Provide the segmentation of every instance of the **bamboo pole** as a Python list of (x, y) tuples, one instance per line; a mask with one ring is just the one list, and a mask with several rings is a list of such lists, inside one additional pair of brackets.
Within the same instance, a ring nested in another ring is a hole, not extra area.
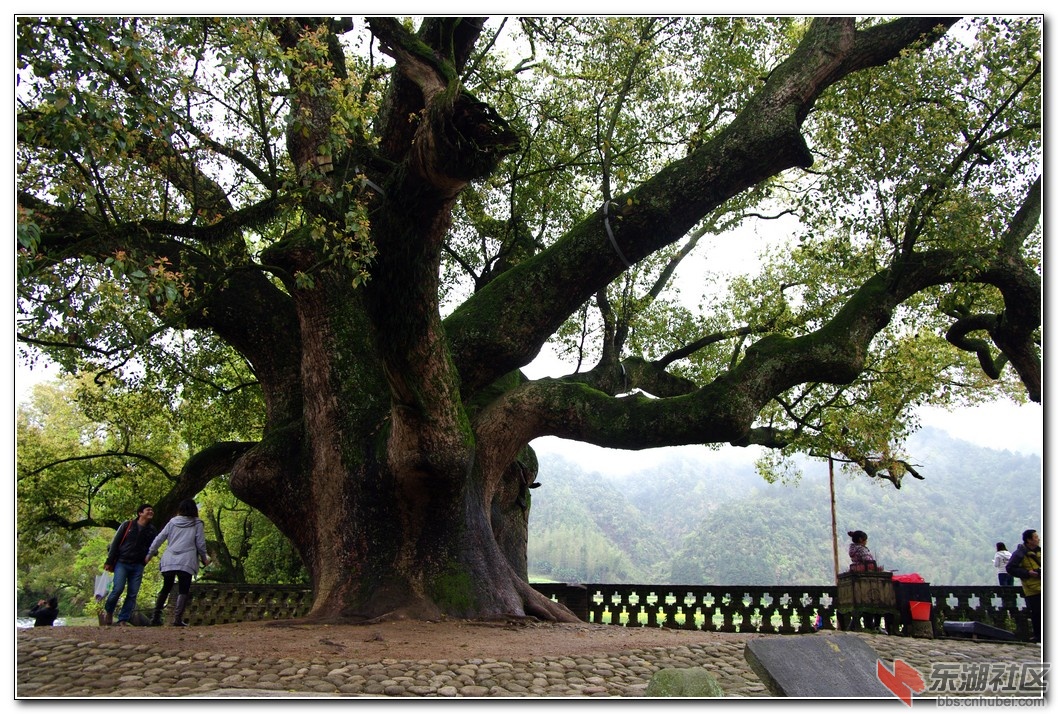
[(828, 454), (829, 478), (832, 531), (833, 558), (835, 581), (837, 583), (839, 571), (838, 546), (838, 538), (836, 520), (836, 504), (834, 484), (834, 468), (832, 456)]

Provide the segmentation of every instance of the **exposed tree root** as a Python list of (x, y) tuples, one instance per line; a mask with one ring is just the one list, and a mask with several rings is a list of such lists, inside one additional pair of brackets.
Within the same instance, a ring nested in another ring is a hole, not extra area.
[(551, 600), (533, 588), (526, 582), (519, 579), (516, 582), (516, 588), (524, 603), (525, 616), (555, 622), (577, 623), (582, 621), (563, 605)]

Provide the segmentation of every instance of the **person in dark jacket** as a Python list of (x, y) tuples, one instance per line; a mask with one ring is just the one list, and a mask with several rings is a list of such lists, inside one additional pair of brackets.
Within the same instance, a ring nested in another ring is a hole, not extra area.
[(1025, 600), (1029, 610), (1033, 633), (1033, 642), (1040, 643), (1042, 639), (1042, 551), (1038, 532), (1031, 528), (1022, 533), (1023, 542), (1018, 546), (1005, 567), (1008, 573), (1020, 579)]
[(168, 522), (152, 542), (147, 556), (148, 560), (158, 554), (163, 543), (168, 541), (168, 545), (160, 561), (160, 569), (163, 579), (163, 586), (157, 597), (150, 626), (162, 625), (162, 614), (166, 601), (174, 583), (174, 579), (178, 579), (178, 591), (174, 611), (173, 626), (186, 626), (183, 616), (189, 597), (192, 577), (198, 572), (199, 562), (206, 567), (210, 562), (206, 547), (203, 522), (199, 519), (197, 506), (193, 500), (185, 499), (178, 505), (178, 515)]
[(127, 587), (124, 603), (118, 615), (117, 626), (128, 626), (134, 610), (147, 559), (147, 552), (158, 531), (151, 523), (154, 515), (154, 508), (149, 504), (142, 504), (137, 510), (137, 518), (122, 523), (117, 530), (108, 551), (108, 555), (103, 569), (114, 574), (114, 579), (110, 593), (104, 604), (104, 625), (113, 625), (113, 614), (123, 590)]
[(35, 618), (34, 627), (46, 626), (53, 626), (58, 614), (57, 605), (58, 604), (57, 597), (54, 596), (47, 600), (39, 600), (36, 606), (30, 609), (29, 616)]

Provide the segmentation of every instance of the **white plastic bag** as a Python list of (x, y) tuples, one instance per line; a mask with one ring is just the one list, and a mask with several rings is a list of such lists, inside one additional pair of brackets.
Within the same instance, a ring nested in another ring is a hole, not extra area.
[(99, 600), (103, 599), (107, 595), (113, 580), (113, 573), (105, 572), (95, 577), (94, 592), (95, 598)]

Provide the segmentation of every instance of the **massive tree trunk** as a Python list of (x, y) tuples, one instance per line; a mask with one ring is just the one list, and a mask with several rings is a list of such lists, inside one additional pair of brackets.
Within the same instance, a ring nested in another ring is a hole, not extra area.
[[(537, 594), (525, 581), (525, 492), (535, 471), (517, 461), (504, 469), (487, 467), (476, 453), (474, 434), (456, 398), (446, 397), (438, 407), (429, 394), (433, 388), (446, 395), (453, 383), (430, 371), (387, 373), (385, 354), (401, 341), (382, 338), (365, 315), (360, 294), (318, 284), (315, 289), (297, 294), (304, 346), (299, 389), (305, 394), (303, 418), (271, 433), (232, 471), (232, 492), (267, 515), (295, 543), (311, 574), (315, 595), (311, 617), (363, 620), (389, 616), (434, 619), (446, 616), (485, 617), (532, 615), (561, 620), (576, 619), (564, 608)], [(429, 379), (412, 383), (411, 374), (425, 374)], [(405, 308), (394, 307), (393, 315), (406, 315)], [(507, 543), (507, 558), (499, 543)]]
[[(232, 474), (234, 493), (262, 511), (297, 545), (312, 576), (315, 598), (311, 616), (348, 618), (539, 615), (552, 619), (575, 619), (570, 612), (533, 591), (526, 582), (524, 529), (510, 546), (507, 524), (517, 522), (519, 491), (502, 483), (511, 463), (483, 462), (441, 321), (438, 303), (438, 266), (453, 204), (468, 180), (486, 175), (516, 140), (502, 120), (444, 76), (441, 58), (418, 55), (420, 41), (391, 20), (376, 20), (372, 26), (399, 60), (388, 115), (401, 117), (383, 145), (396, 165), (380, 182), (385, 197), (375, 200), (371, 217), (372, 240), (377, 250), (369, 281), (361, 290), (349, 290), (350, 272), (339, 266), (316, 272), (311, 290), (290, 285), (297, 311), (303, 353), (299, 383), (304, 413), (242, 461)], [(299, 231), (269, 251), (269, 260), (292, 275), (326, 258), (306, 231)], [(459, 23), (441, 38), (471, 43), (481, 23)], [(302, 135), (291, 138), (291, 153), (313, 156)], [(420, 118), (409, 135), (407, 116), (414, 111)], [(312, 97), (303, 100), (317, 116), (320, 106)], [(513, 564), (498, 544), (506, 538)], [(289, 44), (298, 42), (296, 28), (290, 28)]]
[[(840, 323), (838, 346), (819, 361), (813, 340), (752, 351), (734, 376), (682, 397), (684, 403), (626, 405), (580, 384), (522, 384), (512, 374), (577, 305), (624, 270), (593, 215), (545, 254), (494, 280), (445, 322), (438, 306), (438, 265), (454, 202), (469, 181), (486, 176), (517, 140), (500, 117), (462, 90), (456, 77), (482, 25), (477, 21), (435, 20), (414, 36), (390, 19), (373, 19), (370, 26), (397, 63), (381, 124), (385, 129), (380, 147), (388, 168), (373, 175), (379, 191), (369, 197), (372, 240), (377, 250), (367, 283), (354, 291), (341, 264), (316, 272), (311, 290), (288, 281), (296, 308), (301, 347), (300, 375), (275, 393), (296, 392), (304, 408), (289, 413), (233, 471), (232, 491), (267, 515), (295, 543), (311, 573), (316, 596), (310, 616), (324, 618), (541, 616), (548, 619), (575, 620), (571, 612), (536, 593), (526, 582), (527, 508), (536, 467), (525, 447), (537, 434), (554, 433), (619, 445), (729, 441), (747, 438), (755, 414), (773, 395), (804, 379), (849, 380), (862, 365), (862, 347), (885, 324), (898, 301), (929, 279), (893, 281), (891, 295), (868, 301)], [(925, 20), (894, 25), (888, 37), (855, 37), (851, 22), (817, 22), (798, 53), (776, 71), (742, 120), (620, 201), (625, 256), (634, 261), (683, 235), (702, 215), (766, 176), (812, 162), (798, 128), (817, 94), (848, 72), (885, 61), (934, 26)], [(300, 231), (271, 249), (267, 259), (293, 276), (326, 258), (307, 231)], [(309, 165), (320, 151), (309, 131), (288, 140), (298, 165)], [(316, 96), (299, 98), (304, 116), (328, 116)], [(315, 174), (304, 179), (316, 191), (332, 178)], [(301, 29), (288, 25), (283, 41), (296, 45)], [(540, 291), (540, 283), (551, 279), (571, 290)]]

